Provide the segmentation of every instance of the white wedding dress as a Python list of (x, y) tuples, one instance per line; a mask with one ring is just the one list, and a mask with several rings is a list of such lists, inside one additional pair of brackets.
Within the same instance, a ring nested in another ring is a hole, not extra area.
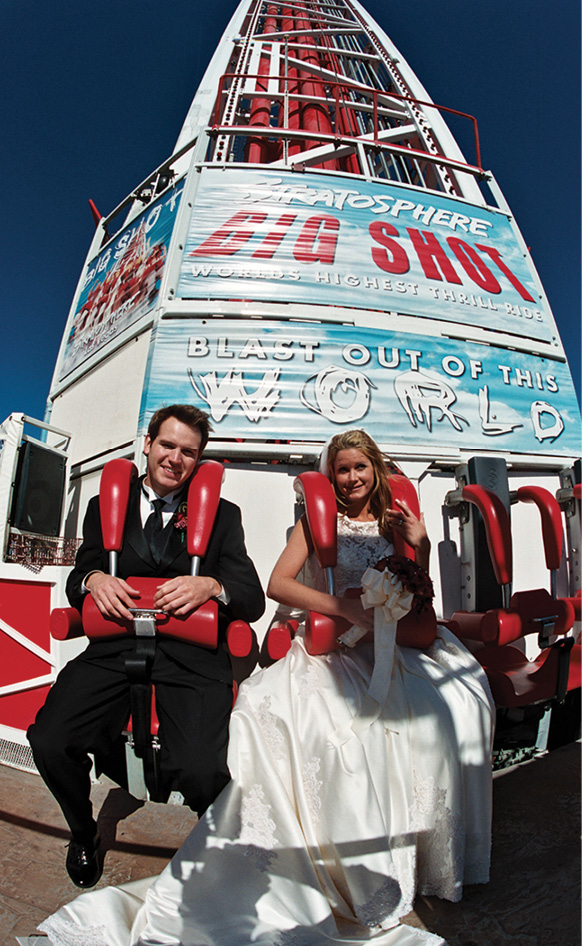
[[(56, 946), (335, 946), (372, 941), (377, 946), (438, 946), (442, 938), (398, 922), (411, 909), (417, 893), (459, 901), (464, 883), (486, 883), (489, 873), (491, 802), (491, 748), (493, 707), (484, 673), (469, 652), (444, 628), (428, 652), (395, 646), (388, 698), (381, 709), (367, 693), (375, 660), (373, 643), (319, 657), (309, 656), (299, 635), (284, 659), (247, 680), (241, 687), (231, 719), (229, 757), (232, 779), (158, 878), (86, 893), (54, 914), (39, 927)], [(363, 571), (393, 549), (378, 533), (376, 523), (354, 522), (339, 516), (337, 593), (359, 584)], [(310, 563), (317, 583), (318, 566)]]

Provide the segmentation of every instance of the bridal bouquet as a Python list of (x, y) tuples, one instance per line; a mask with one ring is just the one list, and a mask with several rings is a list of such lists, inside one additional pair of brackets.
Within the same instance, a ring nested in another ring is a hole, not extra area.
[(398, 555), (392, 555), (376, 564), (375, 570), (383, 572), (387, 569), (399, 579), (404, 589), (413, 595), (412, 609), (419, 614), (428, 609), (434, 596), (434, 590), (432, 580), (425, 570), (407, 557)]
[[(383, 621), (394, 625), (412, 609), (419, 614), (428, 609), (434, 594), (432, 582), (426, 571), (407, 557), (396, 555), (391, 555), (365, 571), (362, 577), (363, 592), (361, 598), (364, 608), (381, 608)], [(355, 625), (338, 638), (339, 642), (352, 648), (367, 632), (361, 627)]]
[[(387, 701), (393, 668), (398, 621), (413, 609), (420, 614), (429, 607), (434, 594), (432, 583), (426, 571), (407, 558), (392, 554), (374, 567), (366, 569), (362, 577), (363, 592), (361, 598), (364, 609), (374, 608), (374, 666), (367, 694), (376, 702), (378, 714)], [(355, 625), (337, 639), (351, 648), (366, 634), (366, 630)], [(354, 724), (357, 731), (369, 726), (376, 716), (372, 712)]]

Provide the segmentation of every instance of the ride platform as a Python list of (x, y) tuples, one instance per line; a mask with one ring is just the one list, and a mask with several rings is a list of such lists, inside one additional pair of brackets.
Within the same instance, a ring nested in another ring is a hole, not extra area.
[[(527, 762), (494, 773), (493, 854), (490, 884), (466, 887), (462, 901), (453, 905), (433, 897), (418, 897), (413, 912), (406, 917), (407, 924), (441, 934), (450, 946), (580, 946), (579, 906), (580, 850), (579, 844), (580, 742), (574, 742)], [(56, 803), (37, 775), (1, 765), (0, 792), (0, 845), (3, 869), (0, 881), (0, 946), (47, 946), (49, 940), (34, 933), (36, 924), (79, 893), (64, 871), (68, 833)], [(99, 885), (119, 884), (159, 873), (195, 823), (195, 815), (185, 807), (138, 802), (104, 777), (93, 786), (93, 797), (106, 853), (104, 873)]]

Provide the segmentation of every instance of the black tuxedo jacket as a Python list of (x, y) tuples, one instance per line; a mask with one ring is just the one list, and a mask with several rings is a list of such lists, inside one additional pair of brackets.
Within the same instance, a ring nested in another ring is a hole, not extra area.
[[(238, 619), (253, 622), (262, 616), (265, 605), (265, 599), (255, 568), (246, 551), (240, 511), (236, 505), (221, 498), (206, 555), (201, 562), (200, 575), (213, 577), (226, 589), (230, 598), (228, 606), (219, 603), (219, 628), (221, 637), (230, 620)], [(161, 561), (157, 565), (151, 555), (142, 527), (140, 513), (140, 498), (143, 477), (132, 483), (122, 548), (118, 555), (118, 577), (126, 579), (132, 576), (168, 578), (191, 574), (191, 560), (187, 553), (186, 532), (174, 527), (175, 515), (165, 529), (166, 542)], [(81, 586), (88, 573), (94, 570), (109, 571), (109, 556), (103, 546), (98, 496), (89, 501), (83, 527), (83, 542), (78, 551), (74, 568), (68, 577), (66, 591), (71, 605), (81, 610), (84, 597)], [(217, 650), (210, 650), (182, 641), (160, 638), (158, 646), (186, 666), (194, 668), (203, 675), (219, 679), (231, 679), (230, 664), (225, 650), (220, 641)], [(133, 645), (131, 638), (91, 641), (88, 648), (95, 659), (102, 650), (104, 657), (116, 649), (123, 653)]]

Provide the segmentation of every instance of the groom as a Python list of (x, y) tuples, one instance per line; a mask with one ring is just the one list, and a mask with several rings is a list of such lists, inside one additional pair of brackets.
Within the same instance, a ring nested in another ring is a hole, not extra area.
[[(108, 555), (103, 546), (98, 496), (89, 502), (83, 529), (84, 537), (66, 587), (70, 603), (81, 611), (85, 594), (90, 594), (104, 617), (131, 619), (130, 609), (139, 593), (125, 580), (130, 576), (151, 576), (164, 579), (155, 596), (154, 605), (175, 616), (186, 616), (213, 597), (219, 603), (219, 645), (215, 651), (164, 636), (157, 640), (151, 671), (160, 726), (162, 775), (183, 795), (186, 803), (201, 816), (230, 778), (226, 761), (229, 716), (232, 703), (232, 675), (229, 657), (222, 643), (224, 629), (233, 617), (255, 622), (264, 611), (264, 596), (253, 564), (246, 551), (239, 507), (221, 499), (206, 554), (197, 577), (192, 576), (183, 532), (175, 527), (178, 508), (187, 495), (187, 486), (205, 447), (211, 429), (207, 414), (189, 405), (172, 405), (154, 413), (145, 439), (146, 473), (131, 486), (124, 541), (118, 557), (118, 578), (107, 573)], [(129, 684), (124, 665), (136, 648), (136, 637), (91, 640), (84, 652), (64, 666), (28, 734), (37, 768), (61, 807), (72, 833), (65, 865), (73, 882), (84, 889), (96, 885), (102, 873), (98, 834), (90, 800), (90, 752), (102, 759), (112, 748), (129, 718)]]

